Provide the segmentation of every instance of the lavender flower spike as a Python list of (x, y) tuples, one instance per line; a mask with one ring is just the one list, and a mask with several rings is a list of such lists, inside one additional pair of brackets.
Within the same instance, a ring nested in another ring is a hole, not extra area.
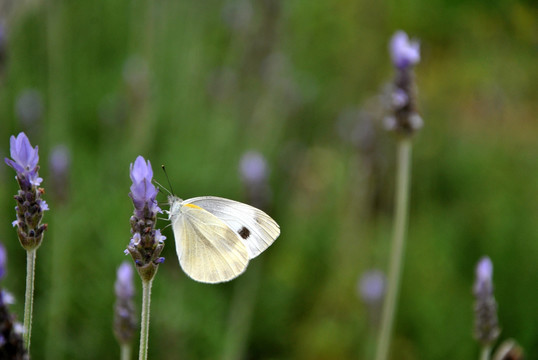
[(136, 330), (136, 324), (133, 299), (134, 293), (133, 274), (134, 274), (132, 266), (128, 262), (123, 262), (117, 270), (117, 279), (115, 283), (116, 304), (115, 305), (114, 331), (118, 342), (122, 345), (130, 344), (131, 343)]
[(161, 233), (159, 229), (155, 229), (157, 213), (163, 213), (157, 204), (156, 197), (158, 191), (152, 183), (153, 172), (149, 160), (146, 162), (142, 156), (138, 156), (134, 164), (130, 164), (130, 175), (132, 182), (130, 196), (134, 205), (134, 213), (130, 220), (132, 237), (125, 253), (130, 253), (136, 265), (136, 268), (143, 280), (149, 281), (153, 278), (157, 270), (158, 265), (165, 260), (159, 256), (163, 249), (165, 237)]
[(16, 209), (17, 215), (17, 219), (13, 222), (13, 226), (18, 226), (18, 235), (22, 246), (27, 250), (37, 249), (41, 243), (44, 231), (48, 226), (41, 223), (43, 211), (49, 210), (47, 203), (40, 198), (45, 191), (38, 187), (43, 180), (38, 174), (39, 167), (38, 162), (39, 158), (38, 153), (38, 147), (32, 148), (27, 136), (21, 132), (17, 137), (11, 136), (10, 141), (10, 149), (11, 159), (5, 158), (5, 163), (16, 171), (16, 178), (20, 188), (17, 195), (14, 196), (17, 203)]
[(384, 119), (384, 124), (387, 130), (394, 131), (407, 137), (412, 135), (423, 126), (423, 122), (417, 110), (415, 97), (416, 93), (413, 70), (413, 66), (419, 62), (420, 58), (420, 46), (418, 41), (410, 41), (406, 33), (402, 31), (397, 31), (391, 39), (389, 49), (393, 64), (396, 69), (396, 74), (390, 96), (390, 105), (392, 114)]
[(475, 312), (475, 337), (482, 345), (487, 346), (492, 344), (498, 337), (500, 333), (497, 316), (497, 304), (494, 297), (492, 280), (493, 270), (493, 265), (489, 257), (482, 257), (478, 263), (476, 269), (476, 278), (473, 290), (476, 299), (474, 308)]
[(390, 52), (392, 60), (394, 66), (400, 69), (407, 68), (416, 64), (420, 61), (420, 45), (418, 41), (410, 41), (407, 34), (403, 31), (400, 30), (395, 33), (392, 38), (390, 44)]

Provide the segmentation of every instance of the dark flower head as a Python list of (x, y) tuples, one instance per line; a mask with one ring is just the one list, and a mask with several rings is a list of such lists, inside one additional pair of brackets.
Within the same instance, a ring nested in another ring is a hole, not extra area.
[(143, 217), (146, 208), (151, 214), (160, 213), (163, 211), (157, 206), (156, 198), (158, 191), (152, 182), (153, 172), (149, 160), (146, 162), (142, 156), (138, 156), (134, 164), (130, 164), (130, 176), (133, 183), (130, 188), (131, 191), (129, 195), (132, 198), (136, 213), (139, 217)]
[(416, 64), (420, 61), (420, 43), (414, 40), (410, 41), (407, 34), (403, 31), (400, 30), (394, 34), (391, 40), (390, 45), (390, 52), (393, 64), (393, 65), (399, 69), (403, 69), (407, 68)]
[(10, 142), (10, 154), (12, 159), (5, 158), (5, 162), (17, 172), (17, 178), (21, 184), (27, 186), (29, 189), (32, 185), (39, 186), (43, 179), (38, 176), (38, 162), (39, 158), (38, 153), (38, 147), (32, 148), (32, 147), (26, 135), (22, 132), (16, 137), (11, 135)]

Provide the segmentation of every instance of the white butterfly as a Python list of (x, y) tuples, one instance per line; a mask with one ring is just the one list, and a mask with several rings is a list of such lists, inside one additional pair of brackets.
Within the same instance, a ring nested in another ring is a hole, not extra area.
[(249, 260), (257, 256), (272, 244), (280, 234), (279, 226), (272, 218), (262, 211), (249, 205), (224, 198), (208, 196), (183, 200), (175, 196), (169, 196), (168, 200), (170, 205), (169, 216), (175, 237), (177, 253), (181, 267), (194, 280), (206, 283), (218, 283), (232, 280), (245, 271)]

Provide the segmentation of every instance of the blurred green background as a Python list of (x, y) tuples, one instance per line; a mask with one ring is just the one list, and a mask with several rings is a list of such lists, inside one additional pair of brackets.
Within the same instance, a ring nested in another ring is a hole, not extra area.
[[(455, 1), (273, 0), (207, 1), (137, 0), (85, 1), (1, 0), (0, 5), (0, 156), (9, 155), (9, 136), (24, 131), (39, 149), (42, 178), (51, 210), (44, 215), (49, 227), (37, 257), (32, 354), (34, 359), (116, 359), (120, 353), (112, 332), (115, 270), (127, 258), (123, 253), (130, 237), (129, 165), (139, 154), (152, 161), (157, 181), (166, 181), (158, 166), (165, 163), (175, 190), (183, 199), (209, 194), (247, 201), (237, 168), (243, 152), (254, 149), (264, 154), (270, 167), (271, 205), (269, 213), (280, 223), (282, 234), (272, 247), (250, 263), (247, 273), (232, 282), (213, 286), (194, 282), (179, 269), (171, 230), (166, 228), (165, 264), (161, 265), (153, 286), (149, 357), (153, 359), (371, 359), (377, 334), (375, 312), (358, 296), (357, 283), (363, 271), (387, 268), (392, 216), (395, 147), (393, 136), (382, 131), (383, 106), (379, 95), (394, 76), (386, 45), (398, 28), (421, 40), (422, 61), (416, 68), (419, 106), (425, 125), (414, 141), (410, 222), (403, 278), (391, 359), (477, 359), (479, 349), (473, 338), (473, 269), (480, 256), (489, 255), (494, 263), (494, 281), (502, 339), (516, 338), (531, 359), (538, 354), (538, 122), (538, 8), (535, 1)], [(0, 239), (8, 248), (8, 274), (2, 285), (18, 299), (11, 308), (22, 322), (26, 257), (10, 224), (15, 217), (12, 196), (17, 190), (13, 169), (0, 165)], [(69, 149), (71, 164), (66, 186), (53, 174), (48, 157), (60, 143)], [(137, 310), (140, 306), (140, 284), (137, 278)]]

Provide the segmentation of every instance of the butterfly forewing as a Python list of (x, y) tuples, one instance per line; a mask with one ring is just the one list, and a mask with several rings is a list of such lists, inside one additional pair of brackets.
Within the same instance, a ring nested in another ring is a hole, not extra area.
[(188, 205), (184, 202), (178, 215), (172, 223), (176, 244), (176, 249), (181, 267), (187, 274), (195, 280), (208, 283), (216, 283), (228, 281), (240, 275), (246, 268), (249, 258), (246, 246), (235, 232), (223, 221), (209, 212), (197, 206)]
[(231, 200), (218, 197), (206, 196), (204, 197), (198, 197), (186, 200), (184, 203), (189, 203), (200, 207), (206, 210), (225, 223), (239, 236), (246, 245), (248, 253), (248, 258), (251, 259), (257, 256), (271, 245), (280, 233), (279, 225), (269, 216), (264, 212), (256, 208), (246, 204)]

